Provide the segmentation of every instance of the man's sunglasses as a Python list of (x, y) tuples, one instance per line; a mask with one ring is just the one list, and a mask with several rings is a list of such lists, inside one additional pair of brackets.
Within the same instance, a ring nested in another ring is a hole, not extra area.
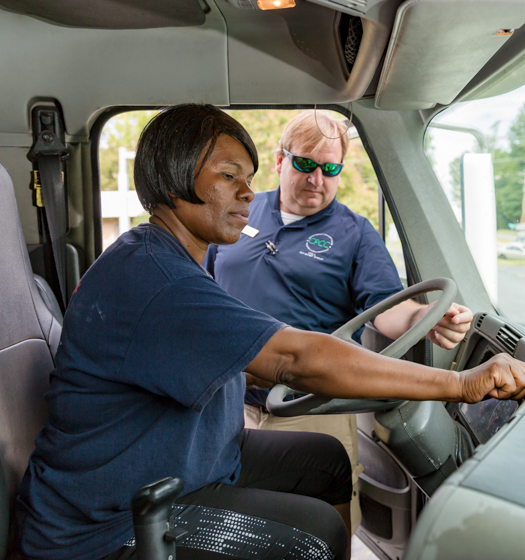
[(317, 167), (321, 168), (322, 175), (326, 177), (334, 177), (340, 174), (344, 165), (343, 163), (327, 163), (321, 164), (316, 162), (309, 158), (301, 157), (293, 154), (283, 148), (283, 151), (286, 157), (290, 159), (294, 168), (299, 171), (305, 173), (312, 173)]

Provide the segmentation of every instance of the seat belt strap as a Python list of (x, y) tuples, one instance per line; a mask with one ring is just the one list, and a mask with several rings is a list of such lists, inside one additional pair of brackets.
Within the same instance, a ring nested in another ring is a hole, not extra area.
[[(67, 201), (62, 169), (63, 162), (69, 155), (69, 151), (66, 147), (64, 141), (65, 137), (60, 114), (57, 108), (42, 106), (38, 106), (33, 109), (32, 117), (34, 142), (27, 156), (34, 164), (34, 189), (41, 188), (41, 196), (36, 192), (36, 204), (40, 209), (43, 225), (43, 231), (44, 255), (51, 253), (53, 258), (45, 258), (46, 274), (51, 285), (55, 287), (56, 296), (64, 313), (67, 301), (67, 257), (66, 238), (68, 226)], [(50, 263), (52, 270), (48, 270)], [(56, 287), (55, 278), (58, 280)]]
[(49, 239), (52, 249), (62, 302), (65, 308), (67, 295), (66, 264), (66, 245), (67, 223), (65, 190), (62, 178), (61, 162), (59, 156), (44, 156), (40, 155), (37, 159), (43, 198), (45, 215), (49, 232)]

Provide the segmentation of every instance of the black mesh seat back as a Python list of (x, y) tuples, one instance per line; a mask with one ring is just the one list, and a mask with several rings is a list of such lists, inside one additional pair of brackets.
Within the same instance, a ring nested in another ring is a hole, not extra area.
[(17, 208), (12, 181), (4, 167), (0, 163), (0, 226), (2, 233), (0, 237), (0, 457), (1, 461), (0, 484), (0, 558), (4, 558), (8, 539), (8, 523), (17, 491), (35, 442), (35, 437), (45, 422), (47, 413), (44, 397), (49, 385), (49, 374), (54, 368), (54, 352), (57, 348), (61, 327), (41, 299), (33, 278)]

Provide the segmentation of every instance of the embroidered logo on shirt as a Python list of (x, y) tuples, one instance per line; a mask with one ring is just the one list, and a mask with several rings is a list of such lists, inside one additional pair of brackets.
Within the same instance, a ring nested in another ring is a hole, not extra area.
[(306, 247), (309, 252), (299, 251), (299, 254), (322, 261), (325, 259), (317, 255), (320, 253), (324, 253), (330, 250), (334, 243), (333, 238), (329, 235), (325, 233), (316, 233), (308, 238), (306, 242)]
[(316, 253), (322, 253), (330, 250), (334, 243), (333, 239), (330, 235), (323, 233), (318, 233), (309, 237), (306, 242), (306, 248), (310, 251)]

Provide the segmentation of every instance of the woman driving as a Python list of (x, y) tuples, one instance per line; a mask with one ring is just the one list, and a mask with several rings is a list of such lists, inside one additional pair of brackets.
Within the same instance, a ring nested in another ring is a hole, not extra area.
[(150, 222), (131, 229), (108, 248), (84, 275), (69, 304), (48, 397), (49, 420), (38, 436), (17, 502), (22, 554), (28, 559), (136, 559), (130, 498), (143, 486), (170, 475), (184, 479), (185, 493), (174, 506), (172, 524), (184, 526), (189, 534), (177, 544), (177, 557), (208, 560), (223, 558), (345, 559), (347, 552), (348, 503), (351, 497), (351, 468), (344, 447), (332, 437), (318, 434), (243, 430), (244, 370), (263, 383), (283, 383), (301, 391), (337, 398), (393, 398), (476, 402), (487, 396), (519, 399), (525, 395), (525, 365), (503, 354), (474, 369), (458, 373), (387, 358), (321, 333), (299, 331), (253, 310), (223, 291), (201, 265), (209, 244), (235, 244), (248, 221), (249, 205), (254, 196), (249, 185), (259, 165), (255, 146), (245, 129), (227, 114), (210, 105), (184, 104), (159, 113), (142, 132), (135, 163), (135, 185), (142, 204), (151, 214)]

